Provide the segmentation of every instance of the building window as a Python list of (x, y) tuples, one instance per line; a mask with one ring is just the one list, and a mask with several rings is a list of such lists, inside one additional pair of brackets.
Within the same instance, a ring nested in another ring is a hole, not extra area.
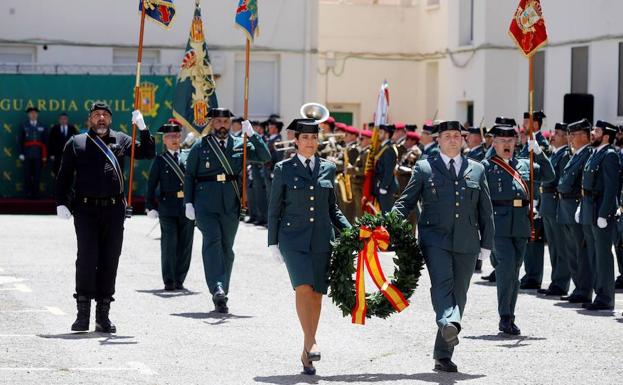
[(584, 94), (588, 93), (588, 82), (589, 50), (588, 46), (583, 46), (581, 47), (573, 47), (572, 49), (571, 80), (571, 93), (580, 93)]
[(619, 59), (618, 80), (618, 116), (623, 116), (623, 42), (619, 44)]
[(35, 62), (35, 47), (24, 47), (4, 46), (0, 46), (0, 63), (21, 64), (31, 64)]
[(544, 110), (544, 103), (545, 71), (545, 51), (541, 50), (536, 53), (533, 58), (534, 62), (534, 98), (533, 103), (534, 111)]
[(473, 29), (474, 11), (474, 0), (462, 0), (459, 4), (459, 45), (462, 46), (469, 45), (473, 44), (474, 33)]
[[(249, 102), (249, 117), (258, 119), (267, 117), (274, 113), (279, 114), (279, 68), (276, 58), (264, 60), (253, 59), (250, 67)], [(235, 67), (235, 88), (234, 113), (242, 117), (244, 110), (244, 82), (245, 64), (244, 60), (237, 60)]]
[[(136, 72), (137, 50), (135, 49), (113, 49), (113, 73), (124, 74), (130, 74)], [(141, 62), (142, 68), (142, 72), (145, 74), (152, 74), (154, 65), (159, 64), (160, 54), (159, 50), (143, 49)]]

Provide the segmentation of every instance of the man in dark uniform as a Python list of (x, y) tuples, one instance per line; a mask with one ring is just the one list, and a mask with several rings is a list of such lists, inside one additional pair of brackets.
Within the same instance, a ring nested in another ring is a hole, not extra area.
[(458, 367), (451, 361), (455, 346), (459, 343), (458, 335), (462, 328), (462, 323), (470, 281), (477, 258), (487, 257), (493, 247), (494, 227), (489, 189), (483, 166), (461, 155), (461, 124), (456, 121), (439, 123), (439, 140), (440, 154), (436, 157), (418, 161), (413, 170), (413, 175), (401, 197), (395, 204), (393, 210), (405, 219), (420, 201), (423, 210), (418, 220), (419, 239), (431, 281), (431, 295), (438, 328), (434, 349), (435, 371), (456, 372)]
[[(203, 235), (202, 253), (205, 277), (217, 312), (228, 313), (227, 305), (230, 280), (234, 259), (233, 246), (239, 223), (241, 191), (240, 181), (243, 170), (243, 138), (236, 138), (229, 134), (232, 113), (227, 109), (215, 108), (208, 112), (210, 133), (194, 144), (188, 156), (184, 187), (184, 197), (187, 219), (196, 220), (197, 226)], [(243, 134), (248, 135), (247, 150), (247, 158), (262, 164), (270, 160), (270, 153), (262, 138), (254, 131), (249, 121), (243, 121), (242, 126)]]
[(53, 164), (53, 174), (56, 176), (60, 167), (63, 149), (66, 142), (73, 136), (78, 134), (79, 132), (75, 126), (69, 123), (67, 114), (63, 112), (59, 115), (58, 124), (51, 127), (49, 137), (48, 147), (49, 157)]
[(593, 288), (596, 295), (594, 301), (585, 303), (581, 306), (588, 310), (613, 310), (615, 301), (614, 274), (614, 258), (612, 251), (616, 228), (615, 217), (618, 205), (620, 167), (619, 158), (612, 146), (618, 129), (610, 123), (598, 120), (591, 134), (594, 151), (584, 167), (582, 181), (582, 201), (576, 213), (578, 222), (582, 224), (586, 241), (590, 265), (593, 272)]
[(372, 132), (368, 130), (361, 130), (360, 133), (359, 154), (357, 157), (353, 168), (346, 170), (351, 176), (351, 183), (353, 196), (353, 200), (355, 207), (355, 218), (361, 218), (363, 215), (363, 208), (361, 202), (363, 195), (363, 185), (365, 177), (365, 168), (370, 150)]
[(190, 266), (194, 229), (194, 222), (186, 218), (183, 197), (183, 189), (185, 166), (188, 150), (180, 151), (181, 133), (181, 127), (174, 123), (167, 123), (157, 131), (163, 135), (164, 151), (155, 158), (150, 169), (145, 199), (148, 218), (159, 219), (161, 231), (161, 268), (165, 291), (184, 290), (183, 284)]
[[(108, 105), (102, 102), (96, 102), (90, 107), (89, 124), (89, 132), (72, 137), (65, 146), (56, 186), (57, 215), (61, 218), (69, 219), (73, 213), (77, 239), (76, 284), (77, 318), (71, 329), (75, 331), (85, 331), (89, 329), (90, 307), (92, 298), (96, 300), (96, 331), (108, 333), (116, 333), (116, 327), (109, 319), (110, 304), (113, 300), (118, 264), (122, 246), (125, 215), (125, 192), (123, 174), (124, 158), (131, 155), (132, 138), (125, 134), (111, 129), (112, 121), (112, 112)], [(155, 155), (155, 143), (146, 126), (139, 110), (132, 112), (132, 121), (139, 129), (138, 139), (135, 146), (135, 159), (152, 159)]]
[[(250, 192), (253, 196), (252, 202), (253, 204), (255, 215), (254, 215), (256, 221), (250, 222), (259, 226), (267, 226), (267, 205), (268, 207), (267, 190), (264, 166), (265, 161), (261, 161), (254, 159), (249, 160), (251, 179), (250, 177), (252, 190), (251, 188)], [(265, 130), (266, 124), (258, 122), (253, 127), (257, 135), (265, 143)]]
[[(498, 301), (498, 310), (500, 318), (499, 330), (509, 335), (520, 335), (520, 330), (515, 323), (515, 306), (517, 301), (519, 285), (519, 274), (525, 253), (526, 247), (531, 231), (528, 212), (530, 203), (530, 168), (528, 160), (514, 157), (514, 151), (517, 139), (517, 133), (514, 127), (498, 125), (494, 127), (495, 138), (493, 143), (496, 155), (483, 161), (491, 194), (491, 201), (493, 206), (495, 226), (495, 257), (496, 281)], [(532, 140), (528, 143), (535, 154), (534, 175), (536, 181), (551, 181), (555, 176), (553, 169), (549, 160), (541, 150), (536, 141)]]
[(564, 247), (561, 253), (567, 256), (571, 278), (575, 287), (572, 293), (568, 296), (562, 296), (561, 299), (573, 303), (586, 303), (591, 301), (593, 292), (592, 285), (593, 277), (588, 257), (586, 244), (583, 231), (583, 226), (575, 221), (575, 214), (582, 198), (582, 176), (584, 167), (592, 152), (590, 145), (590, 134), (592, 126), (588, 120), (584, 119), (568, 125), (569, 141), (573, 150), (573, 155), (567, 163), (560, 176), (557, 188), (559, 200), (557, 216), (557, 221), (560, 226), (560, 233)]
[[(338, 186), (343, 186), (344, 190), (344, 194), (348, 195), (348, 187), (350, 184), (350, 191), (352, 196), (352, 177), (347, 171), (353, 168), (359, 154), (357, 139), (359, 133), (357, 129), (351, 126), (336, 124), (336, 126), (344, 135), (344, 139), (343, 144), (338, 145), (338, 149), (337, 158), (335, 162), (337, 175), (336, 180)], [(337, 201), (341, 211), (351, 223), (354, 223), (355, 217), (355, 201), (351, 198), (349, 202), (348, 196), (343, 196), (342, 191), (342, 187), (336, 188), (338, 192), (338, 197)]]
[(19, 133), (19, 159), (23, 162), (24, 170), (24, 192), (26, 197), (30, 199), (37, 199), (39, 192), (39, 187), (42, 167), (47, 161), (48, 152), (47, 145), (47, 140), (48, 136), (46, 127), (38, 121), (38, 116), (39, 110), (34, 107), (29, 107), (26, 111), (28, 116), (28, 120), (22, 124)]
[(409, 149), (405, 146), (405, 142), (407, 138), (406, 124), (399, 122), (394, 123), (395, 130), (391, 138), (397, 149), (398, 153), (398, 160), (402, 159), (408, 150)]
[(434, 157), (439, 154), (439, 150), (436, 139), (436, 132), (435, 127), (432, 123), (430, 124), (424, 124), (422, 130), (420, 138), (420, 144), (422, 147), (422, 154), (420, 159), (424, 160), (430, 157)]
[(480, 128), (476, 127), (468, 127), (467, 130), (467, 136), (466, 140), (467, 146), (466, 156), (469, 158), (478, 162), (482, 161), (484, 159), (486, 150), (483, 143), (482, 134)]
[(263, 171), (264, 173), (264, 179), (266, 195), (266, 202), (268, 202), (270, 196), (270, 192), (273, 176), (274, 165), (282, 160), (282, 152), (277, 151), (274, 144), (279, 141), (281, 141), (281, 131), (283, 127), (283, 122), (279, 121), (275, 116), (266, 122), (268, 129), (268, 136), (266, 140), (266, 143), (269, 149), (271, 156), (270, 161), (265, 163)]
[[(553, 181), (542, 183), (540, 188), (541, 192), (541, 197), (539, 211), (543, 221), (546, 238), (548, 242), (548, 249), (552, 268), (551, 277), (551, 283), (547, 289), (538, 289), (537, 293), (552, 296), (562, 296), (567, 294), (570, 282), (569, 257), (566, 253), (565, 240), (560, 229), (560, 225), (557, 220), (557, 213), (560, 200), (557, 188), (560, 178), (570, 158), (571, 154), (568, 145), (567, 124), (563, 123), (556, 123), (555, 128), (555, 133), (552, 139), (553, 154), (550, 159), (556, 175)], [(541, 276), (544, 269), (541, 264)]]
[(390, 211), (394, 202), (394, 194), (398, 192), (398, 185), (394, 175), (394, 170), (396, 166), (398, 153), (396, 147), (392, 141), (391, 137), (394, 131), (394, 125), (383, 124), (379, 126), (379, 141), (381, 145), (378, 152), (375, 156), (374, 187), (374, 194), (379, 203), (382, 213)]
[[(543, 111), (535, 111), (533, 114), (533, 128), (532, 130), (534, 137), (541, 148), (548, 154), (550, 150), (550, 145), (549, 141), (545, 138), (542, 131), (543, 119), (547, 117)], [(528, 111), (523, 114), (523, 128), (526, 136), (529, 131), (530, 113)], [(529, 152), (528, 146), (526, 143), (521, 149), (518, 157), (524, 158), (528, 158)]]

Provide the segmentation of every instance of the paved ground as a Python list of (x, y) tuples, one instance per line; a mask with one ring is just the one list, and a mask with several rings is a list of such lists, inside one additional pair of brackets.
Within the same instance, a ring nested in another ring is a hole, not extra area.
[(329, 301), (325, 299), (318, 339), (323, 355), (316, 377), (301, 376), (299, 360), (301, 336), (285, 267), (272, 261), (265, 246), (266, 230), (241, 224), (236, 245), (237, 258), (233, 275), (230, 304), (231, 315), (223, 317), (213, 313), (210, 297), (204, 282), (199, 251), (200, 233), (196, 232), (192, 267), (186, 284), (190, 292), (171, 295), (163, 292), (160, 278), (158, 229), (147, 235), (154, 222), (144, 217), (136, 217), (126, 223), (126, 236), (119, 271), (116, 300), (110, 314), (120, 333), (110, 337), (96, 333), (72, 334), (69, 329), (75, 315), (75, 304), (73, 298), (75, 243), (73, 224), (50, 216), (0, 216), (0, 384), (286, 384), (457, 384), (565, 384), (574, 383), (619, 384), (623, 375), (623, 301), (619, 293), (616, 312), (587, 313), (558, 301), (538, 298), (531, 292), (521, 292), (518, 304), (518, 323), (524, 333), (519, 339), (498, 336), (495, 287), (479, 283), (476, 275), (470, 291), (461, 342), (454, 357), (461, 373), (452, 375), (433, 372), (431, 355), (435, 326), (428, 290), (429, 282), (425, 273), (409, 309), (387, 320), (370, 320), (364, 327), (351, 325)]

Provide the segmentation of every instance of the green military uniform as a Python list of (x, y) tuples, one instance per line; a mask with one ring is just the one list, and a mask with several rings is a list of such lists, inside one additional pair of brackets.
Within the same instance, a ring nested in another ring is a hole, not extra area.
[[(240, 181), (243, 163), (243, 139), (229, 135), (221, 148), (220, 140), (212, 132), (193, 145), (188, 156), (184, 187), (184, 200), (186, 204), (193, 204), (196, 214), (196, 223), (203, 236), (202, 254), (206, 281), (212, 295), (222, 290), (227, 296), (234, 258), (233, 245), (239, 223), (240, 207)], [(256, 133), (247, 138), (247, 156), (249, 160), (263, 163), (270, 159), (270, 154), (266, 145)], [(212, 109), (210, 112), (213, 117), (231, 114), (228, 110)]]
[[(387, 139), (381, 146), (375, 157), (374, 186), (374, 193), (383, 214), (390, 211), (394, 202), (394, 196), (398, 191), (398, 184), (395, 178), (394, 173), (398, 158), (398, 151), (391, 139)], [(396, 126), (390, 125), (380, 125), (379, 129), (386, 131), (391, 138)]]
[[(439, 329), (435, 343), (434, 360), (450, 359), (458, 339), (454, 343), (443, 338), (444, 328), (451, 324), (460, 330), (469, 284), (478, 256), (482, 249), (492, 250), (493, 246), (494, 230), (491, 204), (489, 194), (489, 189), (482, 165), (459, 155), (452, 159), (443, 154), (436, 157), (418, 161), (413, 170), (413, 174), (406, 189), (392, 209), (406, 218), (420, 201), (423, 210), (418, 220), (419, 239), (431, 280), (431, 296)], [(439, 132), (447, 130), (460, 130), (460, 122), (441, 122)], [(460, 164), (457, 174), (455, 165)]]
[[(293, 157), (280, 162), (275, 166), (273, 184), (269, 205), (268, 228), (268, 245), (278, 245), (285, 262), (293, 288), (303, 285), (311, 285), (317, 293), (327, 294), (328, 285), (328, 267), (331, 250), (331, 242), (334, 238), (333, 226), (343, 229), (351, 226), (340, 210), (337, 204), (334, 184), (336, 173), (335, 163), (314, 156), (308, 160), (298, 153)], [(304, 133), (318, 130), (317, 124), (308, 119), (297, 119), (293, 123), (299, 132)]]
[[(194, 222), (185, 217), (184, 209), (183, 188), (185, 165), (188, 154), (188, 150), (173, 152), (166, 150), (155, 158), (150, 169), (146, 194), (146, 209), (151, 210), (157, 210), (161, 229), (161, 268), (163, 281), (165, 285), (165, 290), (182, 289), (190, 265), (194, 231)], [(158, 131), (165, 134), (171, 132), (180, 132), (180, 127), (173, 124), (166, 124)]]
[[(508, 163), (497, 155), (482, 162), (485, 168), (490, 189), (495, 221), (495, 259), (496, 281), (498, 296), (498, 310), (500, 317), (500, 330), (509, 334), (519, 334), (521, 330), (514, 324), (515, 310), (519, 286), (519, 272), (525, 255), (526, 247), (531, 231), (528, 211), (530, 203), (529, 187), (530, 173), (529, 160), (523, 159), (511, 158)], [(535, 155), (534, 176), (536, 181), (551, 181), (555, 176), (554, 171), (548, 158), (542, 153)], [(517, 134), (513, 126), (499, 125), (494, 127), (494, 135), (504, 137), (516, 137)]]
[[(555, 149), (550, 159), (556, 175), (555, 180), (541, 184), (540, 214), (543, 220), (545, 234), (548, 244), (548, 249), (552, 268), (551, 277), (551, 282), (548, 289), (539, 290), (539, 293), (549, 295), (566, 295), (568, 291), (570, 282), (569, 260), (569, 256), (565, 254), (565, 240), (560, 230), (560, 226), (557, 219), (558, 206), (560, 201), (557, 187), (561, 176), (571, 156), (569, 147), (566, 145)], [(563, 123), (556, 123), (555, 130), (567, 131), (567, 125)]]
[[(596, 148), (586, 163), (583, 170), (582, 185), (583, 195), (580, 206), (580, 222), (583, 226), (584, 234), (586, 240), (590, 266), (593, 273), (593, 288), (596, 295), (594, 301), (583, 305), (588, 310), (610, 310), (614, 308), (615, 295), (614, 280), (614, 257), (612, 253), (612, 248), (616, 234), (616, 224), (615, 215), (618, 205), (618, 185), (620, 166), (618, 155), (611, 145), (607, 144)], [(617, 128), (610, 123), (599, 121), (594, 126), (602, 129), (604, 135), (608, 134), (610, 138), (614, 138)]]

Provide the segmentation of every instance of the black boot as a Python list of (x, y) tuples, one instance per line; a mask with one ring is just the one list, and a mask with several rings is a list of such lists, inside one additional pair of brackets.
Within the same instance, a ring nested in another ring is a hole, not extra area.
[(90, 298), (83, 296), (75, 296), (77, 303), (77, 317), (71, 328), (72, 331), (89, 331), (90, 314), (91, 302)]
[(105, 299), (97, 300), (96, 311), (96, 331), (106, 333), (116, 333), (116, 326), (110, 321), (109, 316), (110, 307), (111, 299), (107, 298)]

